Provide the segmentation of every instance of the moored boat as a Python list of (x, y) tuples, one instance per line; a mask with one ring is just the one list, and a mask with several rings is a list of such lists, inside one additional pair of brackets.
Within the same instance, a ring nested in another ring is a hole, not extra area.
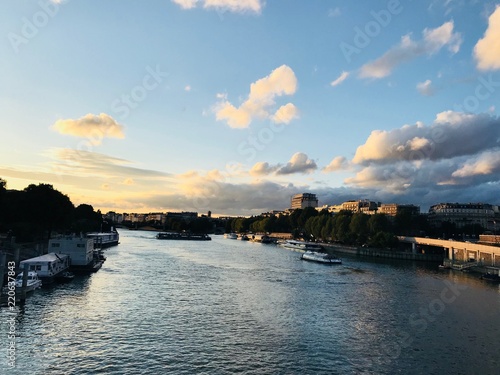
[(488, 266), (484, 268), (485, 273), (482, 274), (480, 278), (486, 281), (497, 283), (500, 283), (500, 268), (497, 266)]
[(120, 244), (119, 243), (119, 234), (116, 230), (112, 229), (112, 231), (108, 232), (91, 232), (86, 234), (86, 237), (92, 239), (94, 242), (94, 248), (99, 248), (101, 249)]
[(342, 264), (342, 260), (339, 258), (335, 256), (326, 253), (322, 253), (313, 251), (307, 251), (302, 254), (301, 259), (304, 260), (311, 261), (328, 264)]
[(28, 271), (35, 271), (44, 284), (53, 282), (56, 277), (68, 270), (71, 261), (69, 255), (61, 253), (49, 253), (44, 255), (24, 260), (20, 262), (19, 269), (24, 269), (26, 264), (28, 267)]
[[(37, 273), (33, 271), (29, 271), (27, 275), (26, 281), (25, 292), (29, 292), (39, 288), (42, 286), (42, 282), (39, 278)], [(22, 291), (24, 272), (20, 272), (17, 276), (14, 282), (15, 286), (16, 292)], [(8, 292), (9, 288), (13, 288), (8, 285), (3, 288), (4, 293)]]
[(225, 233), (224, 236), (224, 238), (231, 239), (238, 239), (238, 235), (235, 233)]
[(285, 240), (287, 241), (280, 242), (280, 244), (279, 245), (285, 248), (296, 250), (319, 252), (323, 251), (323, 247), (320, 244), (309, 242), (294, 240)]
[(202, 241), (207, 241), (211, 240), (211, 237), (206, 234), (199, 234), (189, 233), (181, 232), (183, 233), (171, 232), (161, 232), (156, 235), (157, 240), (158, 239), (165, 240), (179, 240)]

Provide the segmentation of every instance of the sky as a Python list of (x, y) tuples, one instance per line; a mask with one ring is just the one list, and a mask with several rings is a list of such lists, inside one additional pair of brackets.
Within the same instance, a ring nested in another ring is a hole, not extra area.
[(318, 195), (319, 205), (338, 204), (350, 199), (367, 199), (384, 203), (417, 204), (425, 213), (431, 205), (443, 202), (480, 202), (500, 205), (500, 2), (485, 0), (356, 0), (158, 0), (140, 1), (118, 0), (3, 0), (0, 4), (0, 177), (7, 181), (7, 188), (20, 190), (33, 183), (45, 183), (68, 195), (75, 205), (86, 203), (103, 212), (142, 212), (191, 211), (221, 215), (252, 215), (288, 208), (293, 194), (308, 192)]

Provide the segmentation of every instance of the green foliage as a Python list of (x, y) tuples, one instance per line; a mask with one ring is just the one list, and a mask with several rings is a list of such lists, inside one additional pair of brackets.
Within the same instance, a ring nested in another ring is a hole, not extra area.
[[(2, 198), (0, 202), (0, 232), (12, 231), (18, 242), (27, 242), (37, 240), (47, 240), (51, 235), (53, 231), (63, 232), (77, 229), (82, 223), (89, 224), (89, 219), (94, 224), (103, 222), (100, 214), (93, 213), (92, 206), (83, 205), (76, 209), (68, 197), (48, 184), (31, 184), (22, 191), (14, 190), (5, 190), (6, 182), (0, 178), (0, 191)], [(96, 230), (94, 225), (91, 230)]]
[(71, 230), (71, 231), (76, 233), (85, 232), (99, 231), (101, 228), (102, 220), (102, 216), (99, 212), (95, 212), (92, 206), (87, 204), (82, 204), (74, 209)]

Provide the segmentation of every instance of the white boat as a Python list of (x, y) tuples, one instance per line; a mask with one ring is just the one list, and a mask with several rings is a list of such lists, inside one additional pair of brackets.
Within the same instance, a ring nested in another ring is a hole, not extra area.
[(288, 240), (281, 242), (279, 245), (285, 248), (296, 250), (308, 251), (319, 252), (323, 250), (322, 246), (316, 243), (302, 241), (294, 240)]
[(50, 253), (37, 257), (28, 259), (20, 262), (20, 269), (24, 269), (26, 263), (28, 266), (28, 271), (32, 271), (37, 273), (39, 278), (45, 283), (49, 283), (53, 281), (56, 276), (69, 269), (70, 263), (70, 256), (66, 254), (58, 253)]
[(302, 254), (301, 259), (304, 260), (312, 261), (321, 263), (332, 264), (342, 264), (342, 263), (341, 259), (329, 254), (312, 251), (307, 251)]
[(231, 239), (238, 239), (238, 235), (235, 233), (226, 233), (225, 235), (224, 233), (224, 238)]
[[(27, 282), (25, 291), (28, 292), (32, 291), (41, 287), (42, 285), (42, 281), (38, 278), (38, 274), (37, 273), (33, 271), (29, 271), (27, 277)], [(22, 272), (17, 275), (17, 276), (15, 280), (15, 284), (16, 288), (17, 291), (21, 290), (23, 283), (23, 279), (24, 273)]]

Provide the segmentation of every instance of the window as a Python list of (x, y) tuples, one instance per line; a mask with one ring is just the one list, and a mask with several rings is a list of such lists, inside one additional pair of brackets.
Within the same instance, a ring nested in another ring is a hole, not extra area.
[(52, 247), (60, 247), (60, 243), (52, 243)]

